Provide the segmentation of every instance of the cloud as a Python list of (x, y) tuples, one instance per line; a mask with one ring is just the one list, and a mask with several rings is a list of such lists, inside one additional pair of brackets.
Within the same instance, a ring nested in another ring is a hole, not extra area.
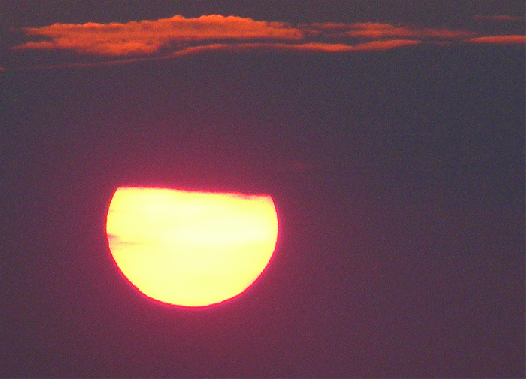
[[(186, 18), (177, 15), (170, 18), (153, 21), (134, 21), (122, 24), (117, 23), (101, 24), (94, 23), (78, 24), (58, 24), (37, 28), (27, 28), (21, 29), (26, 36), (44, 38), (39, 41), (29, 41), (13, 48), (15, 50), (69, 50), (81, 54), (118, 57), (153, 54), (178, 50), (183, 51), (191, 47), (207, 45), (214, 41), (226, 41), (230, 44), (242, 43), (246, 41), (256, 41), (264, 48), (268, 48), (268, 42), (272, 42), (281, 49), (319, 51), (354, 51), (386, 49), (410, 45), (419, 43), (400, 38), (420, 38), (430, 36), (441, 37), (446, 39), (470, 36), (475, 34), (459, 31), (440, 30), (397, 27), (389, 24), (369, 23), (344, 24), (328, 23), (305, 24), (294, 27), (282, 22), (255, 21), (251, 19), (232, 16), (227, 17), (216, 15), (203, 16), (196, 18)], [(361, 44), (337, 43), (328, 43), (319, 39), (340, 39), (344, 37), (354, 37), (360, 39), (393, 39), (388, 42), (365, 43)], [(208, 51), (214, 48), (205, 47)], [(283, 43), (290, 44), (284, 47)]]
[[(96, 64), (117, 64), (143, 60), (168, 59), (180, 56), (213, 51), (228, 51), (235, 52), (261, 50), (296, 52), (324, 52), (329, 53), (385, 50), (423, 44), (445, 45), (454, 42), (504, 44), (524, 43), (524, 36), (486, 36), (467, 30), (454, 30), (443, 28), (425, 28), (414, 25), (407, 25), (369, 22), (359, 23), (319, 23), (292, 25), (282, 22), (259, 21), (235, 16), (206, 15), (191, 19), (176, 15), (172, 17), (156, 20), (131, 21), (126, 23), (115, 23), (55, 24), (42, 27), (24, 28), (20, 31), (32, 40), (10, 48), (14, 54), (26, 51), (68, 51), (98, 60), (98, 63), (88, 63), (71, 62), (70, 66), (88, 66)], [(475, 16), (481, 19), (511, 20), (510, 16)], [(65, 67), (64, 63), (52, 67)]]
[(352, 37), (364, 39), (397, 38), (426, 38), (431, 37), (445, 39), (455, 39), (475, 36), (475, 33), (461, 30), (423, 28), (415, 26), (409, 26), (395, 25), (383, 23), (371, 23), (338, 24), (336, 23), (318, 24), (313, 24), (312, 28), (321, 30), (328, 36), (333, 38)]
[(37, 36), (46, 38), (46, 40), (34, 42), (28, 42), (14, 48), (16, 49), (56, 49), (69, 50), (84, 54), (115, 56), (156, 53), (165, 48), (172, 48), (207, 40), (266, 40), (300, 40), (303, 36), (300, 31), (278, 22), (254, 21), (250, 19), (232, 16), (227, 17), (216, 15), (202, 16), (198, 18), (186, 18), (177, 15), (170, 18), (151, 21), (130, 22), (123, 24), (116, 23), (102, 24), (93, 23), (79, 24), (54, 24), (49, 26), (37, 28), (24, 28), (23, 32), (28, 36)]
[(395, 26), (390, 24), (370, 23), (360, 23), (352, 25), (351, 30), (344, 33), (344, 35), (355, 37), (362, 37), (376, 39), (376, 38), (395, 37), (401, 37), (424, 38), (431, 37), (443, 39), (456, 39), (474, 36), (476, 33), (459, 30), (437, 29), (400, 26)]
[(506, 36), (487, 36), (475, 38), (468, 40), (468, 42), (478, 43), (501, 44), (526, 44), (526, 36), (520, 35), (510, 35)]
[(399, 40), (376, 41), (354, 45), (319, 43), (314, 42), (302, 44), (268, 43), (242, 43), (238, 44), (216, 43), (189, 47), (173, 52), (168, 55), (148, 56), (92, 62), (79, 62), (41, 66), (34, 66), (24, 67), (23, 70), (30, 71), (35, 70), (80, 67), (112, 66), (138, 62), (173, 59), (179, 57), (209, 52), (225, 52), (238, 53), (254, 51), (262, 51), (303, 52), (344, 52), (377, 51), (393, 49), (405, 46), (412, 46), (422, 43), (417, 40)]
[(340, 52), (363, 51), (371, 51), (386, 50), (406, 46), (418, 45), (421, 41), (413, 40), (399, 40), (376, 41), (352, 45), (312, 42), (301, 44), (287, 44), (279, 43), (257, 44), (246, 44), (238, 45), (238, 49), (260, 49), (264, 48), (269, 50), (288, 51), (321, 52)]
[(92, 62), (78, 62), (40, 66), (29, 66), (22, 69), (27, 71), (47, 69), (53, 69), (79, 67), (113, 66), (137, 62), (172, 59), (179, 57), (209, 52), (225, 52), (238, 53), (254, 51), (268, 51), (297, 52), (342, 52), (377, 51), (393, 49), (406, 46), (413, 46), (421, 43), (421, 41), (415, 40), (398, 40), (376, 41), (354, 45), (319, 43), (314, 42), (302, 44), (268, 43), (242, 43), (238, 44), (216, 43), (189, 47), (173, 52), (168, 55), (148, 56)]
[(489, 21), (508, 22), (517, 22), (524, 21), (526, 20), (522, 17), (517, 17), (506, 15), (477, 15), (473, 17), (476, 20)]

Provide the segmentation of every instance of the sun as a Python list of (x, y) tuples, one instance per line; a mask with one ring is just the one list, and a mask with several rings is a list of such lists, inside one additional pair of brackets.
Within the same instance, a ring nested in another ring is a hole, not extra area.
[(107, 214), (106, 229), (110, 251), (116, 264), (123, 274), (137, 289), (150, 298), (173, 305), (197, 307), (219, 303), (243, 292), (257, 279), (269, 262), (275, 250), (278, 233), (278, 218), (273, 199), (267, 195), (244, 195), (236, 193), (197, 192), (165, 188), (119, 187), (113, 195)]

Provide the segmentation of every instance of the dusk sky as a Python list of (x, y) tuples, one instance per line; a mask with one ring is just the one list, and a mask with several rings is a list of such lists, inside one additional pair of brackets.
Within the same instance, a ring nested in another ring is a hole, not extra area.
[[(1, 230), (0, 376), (8, 377), (525, 377), (525, 368), (525, 5), (519, 1), (191, 1), (42, 1), (5, 1), (0, 4), (0, 76)], [(145, 297), (124, 278), (111, 257), (104, 225), (111, 196), (121, 185), (271, 195), (279, 218), (278, 242), (271, 261), (258, 280), (241, 295), (205, 309), (171, 306)]]

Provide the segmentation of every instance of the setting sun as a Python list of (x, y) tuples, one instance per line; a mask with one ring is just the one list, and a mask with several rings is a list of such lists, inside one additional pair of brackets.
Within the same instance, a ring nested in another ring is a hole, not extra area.
[(120, 187), (114, 194), (109, 207), (106, 228), (110, 251), (117, 265), (127, 279), (148, 297), (167, 303), (184, 306), (204, 306), (224, 301), (241, 293), (254, 282), (267, 265), (275, 249), (278, 231), (278, 219), (271, 196), (221, 193), (193, 192), (160, 188)]

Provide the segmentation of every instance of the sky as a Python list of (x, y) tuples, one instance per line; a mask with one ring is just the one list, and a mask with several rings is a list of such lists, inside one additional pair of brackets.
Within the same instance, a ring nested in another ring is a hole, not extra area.
[[(524, 201), (525, 45), (524, 3), (513, 1), (394, 1), (281, 2), (199, 1), (4, 1), (0, 6), (1, 229), (1, 375), (7, 377), (255, 377), (523, 377), (525, 349)], [(259, 279), (241, 295), (210, 308), (188, 308), (165, 305), (145, 297), (129, 284), (112, 261), (104, 224), (112, 195), (119, 186), (144, 186), (271, 195), (280, 221), (275, 254)]]

